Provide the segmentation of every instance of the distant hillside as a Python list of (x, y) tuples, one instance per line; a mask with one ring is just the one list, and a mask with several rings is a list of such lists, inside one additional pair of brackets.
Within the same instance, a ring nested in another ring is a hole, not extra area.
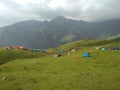
[(55, 47), (62, 44), (69, 42), (78, 40), (82, 39), (91, 38), (105, 39), (114, 35), (120, 34), (120, 20), (112, 20), (100, 22), (96, 22), (92, 23), (83, 21), (68, 19), (64, 17), (60, 16), (52, 20), (48, 22), (49, 21), (37, 21), (33, 20), (20, 22), (2, 28), (2, 31), (0, 35), (0, 45), (21, 45), (26, 47), (37, 48), (44, 48)]
[(105, 46), (106, 48), (113, 47), (120, 47), (120, 37), (118, 38), (107, 40), (102, 40), (90, 39), (86, 39), (73, 42), (62, 45), (58, 47), (58, 49), (62, 49), (66, 51), (68, 51), (78, 47), (81, 48), (92, 47)]
[(114, 36), (112, 36), (106, 39), (109, 39), (107, 40), (118, 38), (120, 37), (120, 34)]

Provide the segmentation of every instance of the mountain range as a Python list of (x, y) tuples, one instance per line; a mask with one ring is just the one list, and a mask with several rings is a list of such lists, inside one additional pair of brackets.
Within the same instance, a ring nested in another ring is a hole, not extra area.
[(58, 45), (82, 39), (90, 38), (105, 39), (110, 38), (108, 37), (114, 36), (120, 34), (120, 19), (112, 20), (97, 22), (85, 22), (87, 21), (69, 19), (62, 16), (58, 16), (50, 21), (40, 21), (32, 20), (19, 22), (11, 25), (0, 28), (0, 46), (11, 45), (20, 45), (31, 48), (50, 48), (58, 46)]

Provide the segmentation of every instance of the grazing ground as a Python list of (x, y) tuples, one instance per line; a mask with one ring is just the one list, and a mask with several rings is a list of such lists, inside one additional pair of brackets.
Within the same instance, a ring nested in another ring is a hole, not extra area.
[[(0, 56), (0, 61), (3, 62), (3, 61), (8, 59), (10, 61), (8, 61), (0, 64), (0, 90), (120, 90), (120, 50), (100, 50), (96, 49), (96, 46), (101, 45), (102, 45), (107, 48), (120, 45), (120, 41), (118, 39), (116, 42), (112, 42), (115, 40), (109, 41), (88, 40), (82, 40), (84, 41), (80, 41), (67, 44), (61, 46), (56, 49), (49, 49), (50, 54), (42, 53), (32, 53), (28, 51), (13, 51), (18, 53), (20, 54), (16, 54), (11, 51), (5, 51), (1, 48), (0, 54), (5, 53), (4, 55), (8, 55), (5, 57), (7, 58)], [(63, 53), (61, 53), (62, 55), (61, 57), (57, 57), (57, 58), (53, 57), (55, 52), (56, 53), (60, 53), (61, 52), (57, 52), (57, 50), (63, 49), (66, 51)], [(90, 57), (82, 57), (83, 52), (88, 52), (90, 53)], [(75, 48), (79, 48), (70, 54), (72, 55), (67, 55), (67, 53)], [(22, 54), (19, 53), (23, 52), (25, 57), (24, 58)]]

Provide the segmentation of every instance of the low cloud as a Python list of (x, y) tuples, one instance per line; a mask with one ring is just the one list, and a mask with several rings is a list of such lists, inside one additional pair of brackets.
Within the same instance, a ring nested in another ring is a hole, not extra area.
[(116, 19), (120, 18), (120, 11), (119, 13), (120, 7), (120, 0), (0, 0), (0, 26), (4, 26), (10, 24), (20, 21), (27, 20), (42, 20), (46, 19), (50, 20), (58, 16), (63, 16), (73, 18), (80, 20), (93, 21), (100, 21), (112, 19)]

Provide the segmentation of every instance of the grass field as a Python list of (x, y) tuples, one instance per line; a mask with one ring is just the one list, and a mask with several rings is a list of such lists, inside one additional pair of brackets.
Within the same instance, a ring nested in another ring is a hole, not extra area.
[[(25, 59), (26, 57), (21, 57), (21, 54), (13, 54), (11, 55), (17, 58), (10, 57), (13, 59), (9, 59), (9, 63), (8, 61), (0, 66), (0, 90), (120, 90), (120, 51), (118, 50), (106, 50), (104, 51), (95, 49), (95, 48), (99, 43), (101, 46), (103, 42), (104, 41), (84, 40), (83, 41), (71, 43), (59, 47), (56, 49), (64, 49), (65, 53), (62, 54), (63, 56), (56, 58), (53, 57), (55, 50), (50, 50), (53, 54), (49, 55), (50, 54), (43, 54), (27, 52), (24, 52), (24, 55), (27, 55), (27, 58), (28, 59)], [(115, 42), (111, 41), (107, 41), (109, 42), (102, 45), (108, 47), (106, 48), (113, 46), (119, 46), (119, 41)], [(79, 47), (80, 49), (75, 51), (70, 55), (65, 55), (68, 51), (76, 47)], [(88, 52), (90, 53), (90, 57), (85, 58), (81, 56), (83, 52)], [(32, 54), (37, 55), (33, 57), (31, 55)], [(18, 53), (20, 51), (14, 51)], [(11, 56), (8, 55), (6, 58)], [(7, 53), (11, 53), (13, 52), (9, 52)], [(3, 61), (1, 58), (0, 60)]]

